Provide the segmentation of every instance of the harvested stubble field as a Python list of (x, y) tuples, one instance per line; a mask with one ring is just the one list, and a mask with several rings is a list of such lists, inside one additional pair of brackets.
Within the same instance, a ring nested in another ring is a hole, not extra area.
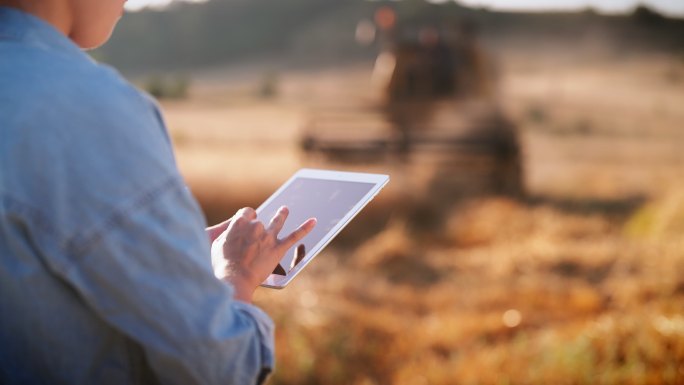
[[(272, 384), (684, 384), (684, 152), (684, 60), (663, 56), (580, 62), (568, 56), (544, 60), (510, 57), (503, 70), (502, 105), (518, 124), (525, 153), (527, 197), (518, 199), (485, 195), (458, 202), (430, 202), (430, 192), (422, 188), (430, 172), (418, 166), (410, 171), (387, 164), (394, 182), (361, 216), (284, 291), (259, 290), (256, 301), (276, 320), (277, 367)], [(241, 206), (257, 204), (304, 162), (295, 145), (298, 129), (306, 119), (308, 105), (321, 98), (332, 100), (358, 95), (365, 86), (366, 67), (332, 71), (284, 74), (280, 80), (280, 96), (272, 101), (252, 98), (250, 80), (224, 87), (219, 80), (198, 84), (190, 100), (163, 104), (183, 172), (212, 223), (230, 215)]]

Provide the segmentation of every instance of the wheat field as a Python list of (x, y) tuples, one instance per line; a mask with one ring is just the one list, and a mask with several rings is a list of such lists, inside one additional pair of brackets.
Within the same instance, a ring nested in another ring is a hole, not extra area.
[[(393, 163), (361, 168), (390, 172), (393, 183), (290, 286), (280, 291), (260, 289), (255, 300), (276, 322), (277, 367), (270, 384), (420, 385), (425, 384), (684, 384), (684, 85), (684, 59), (672, 55), (585, 61), (559, 56), (544, 59), (512, 56), (504, 63), (498, 97), (503, 109), (517, 124), (524, 153), (526, 197), (518, 198), (482, 194), (466, 200), (435, 202), (425, 186), (431, 175), (428, 167), (407, 168)], [(162, 103), (177, 153), (179, 166), (212, 223), (229, 216), (241, 206), (256, 206), (301, 165), (330, 167), (304, 158), (296, 144), (300, 128), (305, 124), (311, 104), (370, 97), (367, 85), (367, 66), (279, 74), (277, 98), (256, 97), (262, 74), (208, 75), (195, 81), (189, 100)]]

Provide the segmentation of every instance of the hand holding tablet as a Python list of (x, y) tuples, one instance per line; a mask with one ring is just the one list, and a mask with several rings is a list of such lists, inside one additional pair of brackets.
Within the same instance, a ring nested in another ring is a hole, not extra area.
[[(320, 252), (379, 191), (389, 180), (388, 175), (301, 169), (284, 184), (255, 211), (247, 209), (235, 215), (234, 220), (249, 223), (249, 227), (245, 229), (250, 236), (235, 236), (233, 241), (238, 243), (233, 246), (230, 238), (232, 221), (228, 228), (212, 245), (212, 258), (216, 271), (216, 261), (226, 260), (222, 254), (231, 248), (245, 247), (249, 252), (249, 237), (272, 237), (266, 244), (274, 254), (266, 258), (261, 258), (266, 264), (272, 257), (280, 261), (273, 273), (263, 280), (262, 286), (274, 288), (283, 288)], [(309, 218), (317, 218), (317, 223), (311, 230)], [(231, 266), (226, 266), (226, 274), (239, 274), (231, 271)], [(289, 215), (280, 211), (283, 206), (287, 207)]]
[(212, 245), (212, 263), (216, 276), (220, 279), (225, 279), (235, 286), (236, 292), (236, 298), (249, 302), (253, 291), (270, 273), (274, 264), (278, 263), (284, 252), (297, 243), (314, 228), (316, 221), (313, 217), (306, 221), (290, 234), (279, 238), (279, 234), (288, 215), (288, 209), (283, 206), (276, 213), (267, 226), (257, 219), (255, 210), (248, 208), (240, 209), (229, 222), (224, 231)]

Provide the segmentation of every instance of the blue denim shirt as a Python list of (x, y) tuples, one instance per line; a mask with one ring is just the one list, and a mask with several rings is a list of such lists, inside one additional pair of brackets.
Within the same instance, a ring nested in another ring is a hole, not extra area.
[(94, 62), (66, 37), (44, 21), (12, 8), (0, 7), (0, 384), (253, 384), (273, 363), (273, 324), (259, 308), (233, 300), (233, 288), (213, 276), (204, 218), (178, 172), (162, 119), (155, 104), (108, 68)]

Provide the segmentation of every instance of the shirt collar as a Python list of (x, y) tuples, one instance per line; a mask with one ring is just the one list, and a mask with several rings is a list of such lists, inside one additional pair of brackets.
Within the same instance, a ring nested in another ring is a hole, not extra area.
[(40, 47), (45, 49), (54, 50), (73, 55), (87, 56), (77, 45), (66, 36), (50, 24), (39, 18), (23, 11), (10, 7), (0, 6), (0, 40), (13, 40)]

